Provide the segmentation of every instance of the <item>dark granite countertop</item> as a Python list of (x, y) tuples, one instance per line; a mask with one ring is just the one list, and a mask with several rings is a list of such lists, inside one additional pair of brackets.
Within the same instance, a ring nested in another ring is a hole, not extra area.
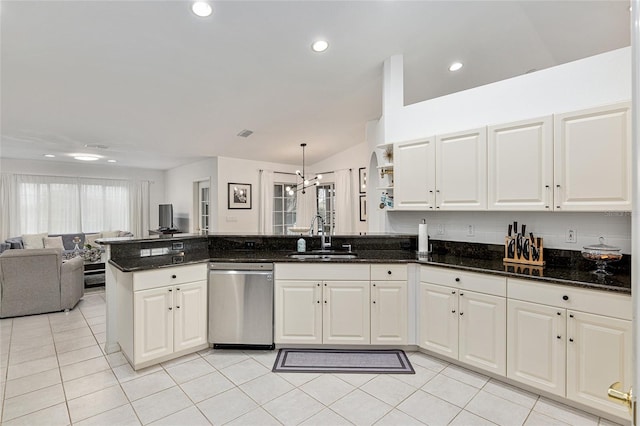
[(411, 263), (493, 274), (515, 278), (530, 279), (542, 282), (631, 294), (631, 278), (629, 272), (616, 272), (613, 276), (601, 277), (591, 273), (588, 269), (556, 266), (550, 266), (539, 268), (523, 265), (505, 264), (501, 260), (476, 258), (449, 254), (436, 254), (426, 259), (417, 259), (415, 251), (401, 250), (361, 250), (356, 259), (333, 259), (329, 260), (311, 259), (301, 260), (288, 257), (291, 251), (249, 251), (236, 250), (207, 253), (202, 251), (192, 254), (176, 254), (111, 260), (110, 264), (125, 272), (129, 272), (173, 266), (206, 262), (239, 262), (338, 263)]

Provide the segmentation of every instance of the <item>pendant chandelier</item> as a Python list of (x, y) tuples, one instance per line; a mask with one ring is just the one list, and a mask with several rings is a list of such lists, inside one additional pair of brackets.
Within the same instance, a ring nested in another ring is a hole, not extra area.
[(318, 174), (313, 177), (314, 178), (308, 179), (305, 176), (305, 151), (306, 143), (301, 143), (300, 145), (302, 148), (302, 171), (296, 170), (295, 174), (301, 178), (301, 182), (292, 187), (293, 186), (288, 186), (285, 188), (287, 192), (291, 197), (296, 192), (301, 191), (302, 194), (306, 194), (305, 189), (311, 186), (316, 186), (320, 184), (320, 180), (322, 179), (322, 175)]

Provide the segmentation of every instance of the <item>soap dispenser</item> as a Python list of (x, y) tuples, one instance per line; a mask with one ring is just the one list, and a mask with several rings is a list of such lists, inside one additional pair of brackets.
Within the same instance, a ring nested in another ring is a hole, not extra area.
[(302, 237), (298, 239), (297, 244), (297, 252), (305, 252), (306, 250), (306, 240)]

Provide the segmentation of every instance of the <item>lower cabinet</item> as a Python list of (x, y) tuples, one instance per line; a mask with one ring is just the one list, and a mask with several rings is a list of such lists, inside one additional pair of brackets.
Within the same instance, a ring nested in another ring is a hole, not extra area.
[[(406, 265), (389, 265), (380, 280), (371, 281), (370, 265), (303, 265), (277, 264), (275, 268), (275, 344), (351, 344), (355, 345), (370, 344), (404, 345), (407, 341), (407, 298)], [(394, 279), (404, 277), (404, 281)], [(344, 279), (336, 279), (340, 275)]]
[(625, 391), (631, 387), (631, 356), (632, 352), (631, 309), (630, 297), (598, 291), (528, 282), (523, 280), (509, 279), (507, 368), (507, 377), (512, 379), (623, 418), (630, 418), (626, 407), (608, 398), (607, 391), (610, 385), (619, 381)]
[(141, 368), (208, 347), (207, 346), (207, 295), (206, 264), (121, 274), (118, 276), (119, 298), (119, 341), (122, 351), (135, 369)]
[(506, 299), (502, 297), (421, 282), (419, 304), (419, 346), (423, 348), (489, 371), (504, 375), (506, 367), (506, 340), (505, 336), (506, 326)]

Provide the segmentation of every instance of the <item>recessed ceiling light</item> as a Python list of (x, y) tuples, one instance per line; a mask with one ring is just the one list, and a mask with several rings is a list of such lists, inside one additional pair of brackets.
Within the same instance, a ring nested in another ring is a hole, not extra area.
[(109, 163), (116, 163), (117, 161), (113, 159), (110, 159), (106, 161)]
[(80, 161), (95, 161), (100, 159), (101, 157), (89, 154), (72, 154), (73, 158)]
[(212, 7), (207, 2), (203, 1), (197, 1), (192, 4), (192, 10), (195, 15), (202, 17), (207, 17), (211, 15), (212, 13)]
[(329, 45), (327, 41), (323, 40), (318, 40), (313, 43), (311, 47), (314, 52), (323, 52), (327, 49)]
[(460, 62), (453, 62), (449, 67), (449, 71), (455, 71), (460, 70), (463, 66), (464, 65)]
[(55, 155), (51, 154), (44, 154), (45, 157), (50, 158), (55, 158)]

